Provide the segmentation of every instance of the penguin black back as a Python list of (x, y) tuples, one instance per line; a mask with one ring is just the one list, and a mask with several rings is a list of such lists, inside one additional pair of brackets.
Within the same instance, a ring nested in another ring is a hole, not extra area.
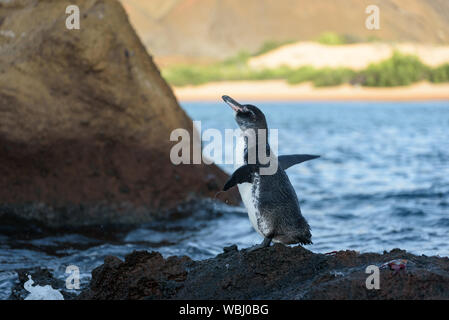
[[(237, 184), (251, 222), (256, 231), (264, 237), (264, 241), (253, 249), (268, 246), (273, 241), (288, 244), (311, 244), (311, 238), (310, 227), (301, 212), (297, 195), (284, 170), (295, 164), (319, 157), (312, 155), (292, 155), (276, 157), (271, 151), (268, 144), (267, 122), (265, 116), (261, 110), (255, 106), (247, 104), (242, 105), (228, 96), (223, 96), (223, 100), (235, 111), (236, 122), (243, 133), (249, 130), (265, 129), (265, 139), (255, 139), (255, 151), (266, 146), (271, 161), (277, 160), (276, 170), (271, 174), (262, 174), (260, 160), (253, 163), (248, 163), (248, 154), (251, 150), (252, 146), (244, 142), (245, 149), (243, 165), (235, 171), (224, 187), (225, 191)], [(267, 145), (260, 145), (264, 140)]]

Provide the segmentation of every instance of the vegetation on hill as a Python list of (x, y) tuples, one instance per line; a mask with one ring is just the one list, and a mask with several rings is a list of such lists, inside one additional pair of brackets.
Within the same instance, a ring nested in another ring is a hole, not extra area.
[(436, 83), (448, 82), (449, 80), (449, 64), (445, 64), (443, 65), (433, 69), (431, 73), (429, 78), (431, 82)]
[(340, 45), (357, 43), (364, 42), (376, 42), (380, 40), (375, 36), (362, 37), (351, 34), (339, 34), (334, 32), (328, 31), (330, 32), (324, 32), (319, 35), (317, 39), (317, 42), (324, 45)]
[(363, 84), (367, 86), (386, 87), (405, 85), (409, 85), (418, 81), (427, 79), (433, 71), (421, 62), (417, 57), (409, 55), (403, 55), (399, 53), (395, 53), (391, 58), (379, 63), (369, 65), (365, 70), (360, 73), (363, 78)]
[(287, 44), (293, 43), (296, 41), (292, 40), (289, 40), (285, 41), (267, 41), (252, 55), (257, 56), (264, 54), (268, 52), (276, 49)]
[(332, 32), (324, 32), (317, 39), (319, 43), (327, 45), (339, 45), (346, 44), (350, 42), (345, 36)]
[[(374, 87), (388, 87), (409, 85), (419, 81), (426, 80), (435, 83), (449, 82), (449, 64), (433, 68), (422, 63), (418, 57), (395, 52), (391, 58), (378, 63), (373, 63), (363, 70), (357, 71), (346, 68), (316, 68), (309, 66), (294, 68), (284, 66), (267, 69), (254, 69), (248, 66), (248, 60), (253, 56), (266, 52), (266, 48), (270, 47), (275, 48), (274, 44), (268, 44), (252, 55), (247, 52), (241, 52), (235, 56), (222, 62), (206, 65), (180, 65), (168, 67), (162, 71), (163, 77), (171, 84), (175, 86), (198, 85), (214, 81), (253, 80), (286, 79), (290, 85), (310, 81), (317, 87), (332, 86), (348, 83)], [(331, 43), (336, 43), (334, 38)]]

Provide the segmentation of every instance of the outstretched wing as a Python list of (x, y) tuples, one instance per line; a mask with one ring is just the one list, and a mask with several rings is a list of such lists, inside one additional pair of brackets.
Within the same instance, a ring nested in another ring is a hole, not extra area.
[(285, 170), (292, 166), (306, 161), (315, 159), (321, 157), (318, 155), (317, 155), (297, 154), (299, 155), (287, 155), (279, 156), (278, 158), (278, 162), (280, 167)]
[(230, 178), (226, 183), (223, 189), (223, 191), (227, 191), (228, 190), (234, 186), (245, 182), (252, 182), (253, 177), (253, 173), (257, 171), (257, 166), (253, 164), (248, 164), (242, 166), (235, 171)]

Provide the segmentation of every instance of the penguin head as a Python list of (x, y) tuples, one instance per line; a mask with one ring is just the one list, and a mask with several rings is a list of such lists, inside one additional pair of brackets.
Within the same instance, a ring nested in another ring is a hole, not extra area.
[(265, 117), (263, 113), (260, 109), (255, 106), (250, 104), (242, 105), (230, 97), (225, 94), (222, 98), (235, 112), (236, 121), (242, 131), (249, 129), (257, 130), (258, 129), (267, 129), (267, 123)]

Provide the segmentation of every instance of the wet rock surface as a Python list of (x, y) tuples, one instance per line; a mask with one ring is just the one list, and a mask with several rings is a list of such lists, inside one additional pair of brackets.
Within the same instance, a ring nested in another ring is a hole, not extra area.
[[(214, 198), (228, 176), (214, 165), (173, 165), (170, 160), (170, 149), (175, 142), (170, 142), (170, 134), (174, 129), (183, 128), (196, 135), (191, 120), (179, 106), (170, 88), (162, 78), (158, 70), (129, 23), (127, 16), (119, 2), (96, 0), (85, 1), (77, 0), (69, 4), (79, 6), (81, 15), (81, 29), (68, 31), (65, 24), (67, 2), (56, 0), (42, 1), (24, 0), (0, 2), (0, 135), (0, 225), (21, 226), (25, 223), (12, 224), (14, 217), (47, 227), (78, 227), (113, 223), (118, 225), (137, 224), (149, 221), (156, 215), (176, 211), (185, 203), (200, 198)], [(237, 203), (235, 194), (227, 199), (230, 203)]]
[[(129, 254), (124, 261), (114, 257), (108, 257), (103, 265), (93, 271), (90, 286), (77, 298), (84, 299), (449, 299), (449, 258), (418, 256), (396, 249), (382, 254), (370, 253), (360, 254), (354, 251), (340, 251), (329, 254), (317, 254), (301, 247), (287, 247), (277, 244), (271, 247), (251, 252), (244, 250), (238, 250), (236, 246), (225, 248), (223, 253), (211, 259), (200, 261), (194, 261), (187, 257), (175, 257), (163, 258), (159, 253), (142, 251)], [(365, 272), (368, 265), (380, 266), (380, 289), (367, 290), (366, 280), (370, 274)], [(384, 264), (396, 259), (406, 259), (406, 269), (393, 270)]]

